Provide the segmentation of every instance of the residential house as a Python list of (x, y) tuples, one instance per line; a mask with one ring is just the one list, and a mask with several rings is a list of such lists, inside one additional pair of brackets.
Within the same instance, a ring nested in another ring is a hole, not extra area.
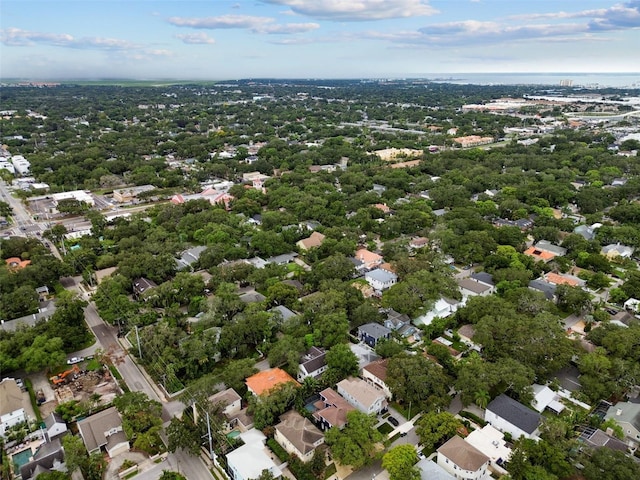
[(302, 383), (306, 377), (317, 378), (328, 369), (326, 361), (326, 352), (324, 349), (313, 346), (302, 356), (298, 369), (297, 380)]
[(156, 187), (152, 185), (141, 185), (143, 186), (125, 187), (127, 188), (115, 189), (113, 191), (113, 198), (115, 202), (122, 203), (127, 203), (132, 202), (136, 200), (140, 194), (150, 191), (154, 190)]
[(271, 257), (265, 260), (266, 264), (285, 265), (294, 262), (298, 254), (294, 252), (283, 254)]
[(455, 477), (448, 472), (443, 468), (436, 463), (432, 461), (425, 458), (422, 458), (415, 466), (418, 470), (420, 474), (420, 480), (455, 480)]
[(281, 422), (275, 426), (274, 440), (290, 454), (295, 455), (303, 462), (309, 462), (313, 457), (316, 448), (324, 443), (324, 435), (312, 422), (295, 411), (289, 411), (280, 417)]
[(470, 324), (465, 324), (460, 327), (457, 332), (462, 342), (466, 344), (470, 348), (480, 353), (483, 347), (473, 341), (476, 332), (475, 330), (475, 326)]
[(413, 320), (414, 325), (418, 326), (423, 325), (430, 325), (431, 323), (436, 317), (441, 318), (445, 318), (453, 314), (461, 305), (458, 301), (442, 297), (436, 301), (433, 307), (429, 311)]
[(384, 326), (396, 332), (403, 337), (408, 337), (418, 332), (417, 328), (412, 325), (410, 317), (406, 314), (402, 314), (390, 308), (388, 309), (380, 309), (381, 313), (386, 314), (386, 318), (384, 321)]
[(383, 392), (388, 400), (392, 399), (392, 394), (389, 387), (385, 382), (387, 377), (388, 359), (380, 359), (365, 365), (362, 370), (362, 378), (367, 382)]
[(239, 297), (241, 301), (247, 304), (250, 303), (257, 303), (265, 301), (266, 297), (261, 293), (253, 290), (241, 294)]
[(627, 453), (629, 447), (625, 442), (614, 437), (601, 430), (590, 427), (585, 427), (580, 433), (578, 439), (592, 448), (606, 448)]
[(456, 281), (463, 297), (464, 298), (475, 296), (486, 296), (490, 295), (496, 291), (494, 287), (484, 284), (486, 283), (479, 282), (471, 278), (458, 278)]
[(296, 244), (300, 250), (304, 251), (321, 246), (326, 236), (319, 232), (314, 231), (309, 237), (298, 241)]
[(601, 248), (601, 254), (611, 260), (618, 258), (631, 258), (632, 254), (633, 254), (635, 249), (632, 247), (624, 245), (619, 243), (607, 245)]
[(640, 300), (639, 300), (635, 298), (629, 298), (629, 299), (625, 301), (623, 305), (625, 310), (627, 310), (633, 312), (637, 312), (640, 305)]
[(437, 449), (437, 464), (458, 479), (469, 480), (489, 480), (491, 477), (488, 469), (490, 458), (476, 448), (463, 440), (460, 436), (456, 435), (449, 440)]
[(426, 247), (429, 243), (429, 239), (426, 237), (415, 237), (410, 241), (409, 246), (410, 248), (414, 250), (419, 249)]
[(89, 453), (98, 452), (105, 449), (110, 458), (129, 450), (129, 442), (123, 430), (121, 417), (114, 406), (88, 417), (82, 420), (78, 421), (77, 426), (80, 434)]
[(640, 443), (640, 404), (628, 402), (618, 402), (617, 404), (610, 407), (604, 417), (605, 420), (613, 419), (623, 430), (625, 435), (625, 439), (630, 446), (637, 447)]
[(350, 404), (362, 412), (368, 414), (377, 414), (386, 411), (388, 406), (387, 400), (384, 393), (369, 384), (360, 378), (350, 377), (341, 381), (336, 385), (338, 393), (344, 397)]
[(593, 240), (596, 235), (596, 229), (602, 226), (602, 224), (597, 223), (590, 226), (586, 225), (580, 225), (574, 228), (573, 233), (580, 235), (585, 239), (589, 241)]
[(359, 326), (357, 330), (357, 335), (360, 341), (362, 341), (372, 348), (374, 348), (378, 342), (382, 339), (386, 339), (390, 338), (391, 334), (391, 330), (385, 326), (375, 323), (367, 323), (367, 324)]
[(537, 412), (520, 403), (504, 394), (501, 394), (492, 401), (486, 408), (484, 420), (502, 432), (511, 434), (514, 441), (522, 436), (529, 439), (537, 439), (538, 430), (541, 420), (541, 415)]
[(312, 415), (323, 431), (333, 427), (341, 429), (346, 425), (347, 421), (346, 417), (348, 412), (356, 409), (349, 402), (331, 388), (327, 388), (319, 393), (321, 399), (314, 405), (317, 409)]
[(372, 270), (379, 266), (383, 261), (383, 257), (380, 255), (363, 248), (357, 250), (354, 256), (356, 259), (361, 261), (365, 269)]
[(393, 213), (393, 210), (384, 203), (377, 203), (372, 206), (385, 214), (386, 215)]
[(292, 318), (297, 316), (297, 314), (285, 306), (283, 305), (278, 305), (268, 310), (268, 311), (277, 315), (280, 317), (281, 321), (286, 321)]
[(4, 436), (7, 429), (12, 427), (21, 423), (27, 422), (28, 418), (25, 410), (23, 406), (23, 394), (15, 379), (11, 378), (4, 378), (0, 383), (0, 436)]
[(55, 412), (53, 412), (44, 419), (46, 438), (50, 441), (62, 435), (68, 431), (67, 425), (62, 416)]
[(378, 292), (381, 292), (388, 289), (392, 286), (396, 284), (398, 278), (396, 274), (387, 270), (377, 268), (377, 269), (370, 271), (365, 274), (365, 279), (374, 290)]
[(491, 274), (484, 272), (475, 272), (470, 275), (469, 278), (480, 283), (482, 283), (491, 287), (495, 287), (495, 282), (493, 281), (493, 277)]
[(64, 462), (65, 456), (60, 437), (53, 440), (43, 443), (38, 447), (31, 460), (25, 464), (21, 466), (19, 472), (22, 480), (36, 479), (41, 474), (57, 471), (63, 472), (67, 470)]
[(281, 478), (282, 474), (281, 470), (276, 464), (266, 445), (266, 437), (260, 430), (252, 429), (239, 435), (239, 437), (245, 444), (226, 455), (228, 471), (232, 480), (249, 480), (258, 478), (263, 470), (269, 470), (276, 479)]
[(238, 393), (232, 388), (227, 388), (208, 397), (208, 401), (213, 405), (220, 405), (223, 414), (227, 417), (232, 417), (240, 412), (242, 408), (242, 399)]
[(556, 257), (566, 255), (566, 249), (553, 244), (545, 240), (541, 240), (536, 244), (523, 252), (524, 254), (532, 257), (536, 260), (548, 263)]
[(537, 411), (541, 413), (546, 409), (547, 409), (557, 414), (561, 413), (565, 407), (560, 401), (560, 396), (554, 391), (547, 386), (537, 384), (533, 384), (532, 389), (534, 397), (532, 403), (533, 408)]
[(504, 439), (504, 434), (490, 425), (485, 425), (482, 429), (474, 430), (463, 440), (474, 447), (490, 459), (490, 468), (500, 476), (505, 475), (508, 473), (504, 468), (504, 463), (508, 461), (511, 455), (511, 449)]
[(245, 382), (249, 391), (254, 395), (258, 396), (264, 394), (268, 394), (268, 392), (277, 386), (287, 383), (292, 383), (296, 386), (300, 385), (297, 381), (286, 372), (279, 368), (274, 368), (259, 372), (247, 378)]
[(360, 370), (366, 365), (373, 361), (378, 360), (380, 357), (375, 353), (374, 349), (363, 343), (353, 344), (355, 343), (349, 343), (350, 350), (354, 353), (358, 359), (359, 367)]
[(556, 286), (561, 285), (566, 285), (574, 287), (581, 287), (585, 286), (586, 282), (578, 277), (572, 275), (556, 273), (557, 272), (547, 272), (543, 277), (544, 281), (548, 283)]
[(151, 289), (156, 288), (158, 285), (153, 281), (143, 277), (139, 277), (133, 281), (133, 292), (135, 297), (138, 298), (142, 297), (145, 293)]
[(555, 296), (556, 286), (540, 279), (530, 280), (528, 287), (530, 289), (542, 292), (548, 300), (555, 300)]
[(23, 260), (18, 257), (11, 257), (4, 260), (8, 270), (13, 271), (21, 270), (31, 264), (31, 260)]
[(205, 251), (207, 247), (203, 246), (197, 246), (186, 250), (182, 252), (180, 256), (177, 260), (177, 269), (179, 270), (190, 269), (199, 259), (201, 254)]

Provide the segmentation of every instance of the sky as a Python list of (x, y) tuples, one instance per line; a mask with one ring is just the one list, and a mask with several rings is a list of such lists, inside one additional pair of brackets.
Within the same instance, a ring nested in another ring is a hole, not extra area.
[(603, 0), (177, 0), (1, 0), (0, 5), (0, 79), (61, 80), (69, 79), (226, 80), (245, 78), (388, 78), (427, 77), (442, 73), (483, 72), (640, 72), (640, 0), (618, 2)]

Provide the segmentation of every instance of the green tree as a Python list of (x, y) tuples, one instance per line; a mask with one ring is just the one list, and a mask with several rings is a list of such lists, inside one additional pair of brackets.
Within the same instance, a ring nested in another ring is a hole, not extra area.
[(432, 411), (426, 413), (421, 416), (417, 423), (416, 432), (420, 439), (420, 443), (429, 451), (444, 443), (455, 435), (463, 426), (461, 422), (450, 413), (445, 411), (440, 412)]
[(421, 355), (401, 354), (390, 359), (388, 365), (386, 382), (396, 400), (406, 406), (411, 402), (417, 409), (438, 408), (447, 406), (450, 402), (447, 386), (451, 380), (445, 375), (440, 367)]
[(417, 480), (421, 479), (419, 470), (415, 466), (418, 459), (416, 448), (412, 445), (406, 444), (394, 447), (385, 454), (382, 459), (382, 466), (389, 472), (390, 480)]
[(327, 370), (324, 374), (324, 378), (328, 379), (328, 384), (334, 384), (347, 377), (358, 374), (359, 369), (358, 358), (351, 350), (348, 344), (341, 343), (333, 346), (327, 352), (326, 356)]
[(163, 470), (162, 474), (159, 478), (159, 480), (187, 480), (187, 478), (179, 473), (172, 471), (167, 470)]
[(367, 415), (357, 410), (354, 410), (347, 413), (347, 425), (341, 430), (335, 427), (330, 428), (325, 435), (325, 443), (330, 447), (333, 457), (337, 459), (341, 464), (350, 465), (356, 469), (358, 469), (370, 462), (375, 449), (375, 444), (381, 441), (383, 435), (374, 427), (378, 420), (372, 415)]

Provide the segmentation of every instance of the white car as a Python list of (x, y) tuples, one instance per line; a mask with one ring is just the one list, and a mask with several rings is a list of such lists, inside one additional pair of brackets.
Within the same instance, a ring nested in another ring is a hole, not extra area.
[(71, 365), (82, 362), (85, 359), (82, 357), (71, 357), (71, 358), (67, 360), (67, 364), (70, 365)]

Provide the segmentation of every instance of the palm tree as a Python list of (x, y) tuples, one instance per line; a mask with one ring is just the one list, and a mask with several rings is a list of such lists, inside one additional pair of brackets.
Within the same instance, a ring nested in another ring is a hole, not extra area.
[(485, 391), (487, 390), (480, 389), (475, 393), (474, 400), (477, 406), (481, 408), (481, 409), (485, 409), (487, 406), (491, 398), (489, 392)]

